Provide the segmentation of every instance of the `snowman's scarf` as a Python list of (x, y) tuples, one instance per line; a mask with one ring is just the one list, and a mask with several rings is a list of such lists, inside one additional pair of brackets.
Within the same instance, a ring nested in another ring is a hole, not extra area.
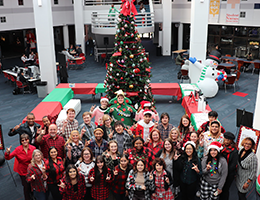
[(205, 66), (201, 71), (200, 77), (198, 83), (201, 81), (203, 81), (205, 78), (206, 73), (207, 69), (209, 66)]

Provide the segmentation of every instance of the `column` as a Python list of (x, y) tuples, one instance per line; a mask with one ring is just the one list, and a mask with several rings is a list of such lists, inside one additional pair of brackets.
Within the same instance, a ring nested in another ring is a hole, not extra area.
[[(192, 0), (191, 13), (191, 21), (190, 42), (190, 57), (195, 57), (200, 60), (205, 61), (206, 57), (207, 40), (208, 36), (208, 25), (209, 5), (209, 1), (207, 0), (199, 0), (201, 1), (196, 0), (196, 1)], [(196, 83), (198, 81), (200, 74), (200, 70), (198, 69), (194, 66), (193, 66), (189, 68), (189, 74), (192, 83)]]
[(64, 25), (63, 28), (63, 36), (64, 44), (64, 48), (66, 48), (66, 49), (70, 47), (69, 44), (69, 34), (68, 25)]
[(183, 49), (183, 23), (180, 23), (178, 29), (178, 50)]
[[(253, 128), (257, 130), (260, 130), (260, 122), (259, 124), (260, 116), (260, 77), (259, 75), (258, 86), (256, 99), (255, 108), (253, 122)], [(260, 157), (260, 144), (258, 144), (258, 149), (257, 147), (256, 155), (258, 159), (258, 163), (259, 163)], [(260, 168), (258, 167), (257, 175), (258, 174), (260, 173)]]
[(163, 31), (162, 51), (162, 55), (165, 56), (170, 56), (171, 54), (171, 28), (172, 10), (172, 1), (170, 0), (164, 0), (162, 1), (163, 19)]
[(39, 63), (41, 72), (41, 80), (43, 81), (47, 81), (47, 92), (50, 93), (55, 87), (57, 83), (56, 64), (54, 44), (53, 25), (52, 12), (51, 3), (52, 1), (37, 0), (33, 0), (33, 5), (35, 25), (37, 42), (37, 46), (39, 59)]
[(84, 23), (84, 0), (78, 0), (74, 1), (74, 15), (75, 33), (75, 40), (76, 45), (79, 44), (81, 44), (81, 48), (84, 53), (85, 51), (85, 44)]

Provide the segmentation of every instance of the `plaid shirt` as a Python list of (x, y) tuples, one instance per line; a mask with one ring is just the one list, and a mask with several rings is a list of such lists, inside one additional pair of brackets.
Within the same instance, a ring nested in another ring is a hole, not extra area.
[[(33, 191), (34, 190), (38, 192), (46, 192), (45, 181), (43, 178), (43, 174), (41, 170), (36, 163), (34, 166), (31, 164), (30, 163), (27, 170), (27, 174), (26, 176), (27, 182), (29, 182), (31, 186), (31, 190)], [(35, 175), (35, 179), (30, 178), (32, 177), (30, 176)], [(42, 159), (42, 163), (44, 167), (45, 163)]]
[(154, 172), (153, 172), (155, 188), (155, 196), (152, 195), (152, 200), (163, 200), (165, 199), (170, 200), (174, 200), (174, 197), (172, 192), (170, 188), (168, 186), (166, 191), (165, 186), (165, 176), (167, 176), (167, 174), (165, 170), (164, 170), (162, 174), (158, 176), (158, 175), (155, 170)]
[[(120, 168), (120, 165), (117, 165), (114, 170), (118, 171), (118, 175), (114, 176), (114, 181), (112, 182), (111, 189), (114, 193), (119, 194), (124, 194), (126, 190), (125, 186), (128, 175), (127, 171), (129, 170), (127, 170), (125, 171)], [(130, 165), (132, 169), (132, 167), (130, 164), (129, 167)]]
[[(126, 131), (123, 131), (123, 134), (122, 132), (124, 141), (123, 146), (123, 150), (127, 150), (133, 147), (132, 146), (133, 135), (129, 135)], [(119, 134), (115, 132), (113, 135), (112, 139), (109, 139), (109, 141), (112, 140), (114, 140), (118, 142), (117, 139), (117, 134)]]
[(108, 144), (106, 140), (102, 139), (102, 143), (100, 147), (98, 145), (96, 142), (96, 140), (91, 140), (91, 141), (88, 146), (92, 151), (94, 156), (95, 157), (96, 157), (103, 154), (103, 152), (105, 152), (108, 148)]
[(146, 169), (149, 171), (153, 170), (152, 169), (152, 163), (155, 158), (155, 155), (150, 148), (144, 147), (143, 148), (143, 149), (141, 153), (137, 153), (135, 148), (128, 149), (127, 151), (128, 157), (129, 155), (129, 159), (130, 165), (131, 163), (134, 167), (134, 165), (137, 160), (141, 159), (145, 160), (146, 165)]
[(92, 185), (91, 192), (91, 196), (96, 200), (104, 200), (108, 198), (109, 194), (109, 184), (112, 183), (113, 179), (113, 177), (111, 173), (111, 171), (108, 167), (108, 176), (112, 177), (111, 178), (108, 182), (108, 180), (106, 180), (106, 185), (104, 185), (104, 178), (105, 178), (103, 173), (102, 172), (100, 178), (99, 182), (101, 182), (97, 185), (95, 184), (95, 180), (92, 183), (90, 180), (90, 177), (94, 177), (95, 178), (95, 175), (94, 168), (92, 168), (89, 173), (88, 179), (89, 181)]
[(47, 183), (50, 184), (55, 184), (55, 183), (59, 184), (61, 179), (62, 179), (64, 170), (63, 162), (61, 158), (59, 157), (57, 157), (57, 163), (53, 162), (53, 166), (54, 166), (56, 174), (56, 176), (55, 180), (51, 177), (48, 175), (50, 174), (49, 171), (50, 169), (49, 160), (46, 160), (45, 164), (46, 174), (48, 176)]
[[(129, 199), (133, 199), (134, 193), (136, 191), (142, 191), (140, 185), (136, 185), (135, 181), (137, 176), (137, 173), (134, 172), (134, 170), (131, 170), (128, 175), (127, 180), (125, 185), (127, 190), (129, 191)], [(145, 172), (143, 173), (144, 179), (144, 184), (146, 188), (146, 190), (144, 190), (145, 196), (145, 200), (150, 200), (150, 191), (154, 191), (155, 189), (154, 181), (149, 179), (150, 172)]]
[(65, 179), (65, 177), (63, 177), (62, 182), (65, 183), (65, 188), (63, 188), (59, 187), (60, 193), (61, 193), (63, 197), (62, 200), (83, 200), (86, 192), (85, 178), (84, 177), (80, 172), (79, 175), (77, 182), (77, 190), (78, 191), (74, 192), (74, 186), (70, 183), (72, 182), (67, 182)]
[[(205, 122), (199, 127), (203, 130), (200, 131), (200, 129), (197, 131), (199, 134), (209, 131), (209, 121)], [(221, 126), (221, 133), (225, 133), (226, 132), (224, 128)]]
[(159, 149), (160, 151), (163, 147), (163, 141), (158, 142), (154, 148), (154, 146), (152, 141), (150, 141), (150, 142), (145, 144), (145, 146), (151, 149), (155, 155), (159, 152)]
[(61, 157), (63, 159), (65, 156), (64, 151), (64, 147), (65, 143), (64, 138), (58, 135), (57, 135), (55, 139), (54, 139), (48, 134), (49, 135), (45, 135), (42, 137), (42, 141), (39, 143), (36, 142), (40, 147), (44, 157), (45, 158), (47, 159), (48, 158), (48, 154), (49, 148), (53, 146), (54, 147), (57, 149), (58, 153), (58, 157)]
[(117, 166), (120, 162), (120, 156), (118, 152), (115, 160), (112, 159), (111, 155), (109, 156), (107, 156), (108, 150), (104, 152), (103, 152), (102, 156), (103, 156), (107, 167), (112, 170), (114, 170), (115, 166)]
[(70, 121), (68, 121), (68, 123), (64, 130), (63, 134), (62, 132), (63, 122), (58, 124), (58, 134), (63, 136), (65, 140), (66, 141), (67, 141), (70, 135), (73, 130), (78, 130), (78, 122), (75, 118), (72, 122)]
[(67, 150), (68, 143), (65, 148), (66, 152), (66, 158), (68, 162), (68, 164), (74, 164), (78, 161), (81, 156), (81, 153), (84, 147), (83, 143), (80, 141), (79, 140), (79, 145), (77, 146), (74, 142), (70, 143), (69, 143), (72, 148), (71, 151), (71, 159), (70, 159), (67, 157), (68, 149)]
[(171, 130), (174, 126), (172, 124), (168, 124), (167, 128), (165, 129), (163, 125), (161, 124), (163, 123), (160, 123), (157, 128), (160, 132), (161, 134), (162, 140), (164, 140), (169, 137), (170, 132)]

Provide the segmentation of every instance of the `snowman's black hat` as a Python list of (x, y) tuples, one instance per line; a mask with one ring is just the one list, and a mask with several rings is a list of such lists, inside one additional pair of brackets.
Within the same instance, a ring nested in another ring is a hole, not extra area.
[(220, 62), (221, 53), (219, 51), (215, 50), (211, 51), (213, 52), (210, 52), (209, 56), (207, 56), (207, 59), (211, 59), (217, 61), (219, 64)]

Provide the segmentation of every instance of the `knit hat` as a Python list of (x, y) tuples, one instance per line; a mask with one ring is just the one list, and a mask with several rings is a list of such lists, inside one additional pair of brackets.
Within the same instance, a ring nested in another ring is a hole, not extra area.
[(214, 141), (209, 145), (208, 150), (208, 151), (212, 148), (216, 149), (219, 153), (223, 148), (220, 142)]
[(150, 110), (146, 109), (145, 111), (144, 109), (143, 115), (150, 114), (152, 117), (153, 112)]
[(224, 138), (232, 140), (236, 139), (235, 138), (234, 134), (230, 132), (225, 132), (224, 134)]
[(106, 97), (101, 97), (100, 102), (101, 103), (103, 101), (107, 101), (107, 103), (109, 103), (109, 99)]
[(144, 109), (144, 107), (151, 107), (151, 103), (148, 101), (143, 101), (139, 104), (141, 104), (141, 108)]
[(192, 141), (187, 141), (182, 148), (183, 151), (187, 145), (189, 144), (192, 145), (196, 150), (196, 144)]
[(121, 90), (119, 90), (115, 92), (117, 98), (119, 95), (123, 95), (121, 96), (125, 97), (125, 95), (123, 91), (124, 90), (119, 89)]

